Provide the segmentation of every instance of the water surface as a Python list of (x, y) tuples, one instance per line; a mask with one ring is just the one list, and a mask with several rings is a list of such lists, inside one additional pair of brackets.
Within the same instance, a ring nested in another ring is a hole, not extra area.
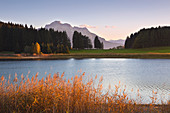
[(135, 97), (136, 93), (133, 93), (131, 94), (130, 90), (133, 88), (135, 92), (138, 88), (140, 91), (140, 95), (141, 95), (144, 102), (150, 102), (149, 96), (152, 96), (152, 90), (156, 91), (164, 98), (170, 99), (168, 95), (170, 92), (170, 60), (168, 59), (119, 59), (109, 58), (111, 59), (106, 58), (96, 59), (91, 58), (89, 59), (79, 59), (57, 60), (45, 60), (23, 61), (0, 61), (0, 76), (4, 75), (7, 78), (10, 73), (11, 77), (14, 77), (16, 72), (19, 75), (24, 74), (24, 76), (26, 76), (30, 70), (30, 72), (29, 76), (35, 75), (38, 71), (39, 73), (39, 78), (46, 77), (50, 72), (53, 76), (53, 74), (59, 72), (61, 75), (64, 71), (65, 73), (65, 78), (67, 79), (77, 74), (79, 75), (83, 73), (84, 71), (86, 76), (94, 77), (98, 74), (98, 78), (103, 75), (103, 81), (104, 89), (106, 90), (110, 84), (113, 86), (121, 81), (121, 84), (126, 85), (129, 92), (129, 96), (134, 97)]

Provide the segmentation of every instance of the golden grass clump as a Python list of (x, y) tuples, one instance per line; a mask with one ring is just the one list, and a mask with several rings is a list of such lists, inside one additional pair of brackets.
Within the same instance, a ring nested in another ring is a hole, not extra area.
[(64, 72), (60, 77), (59, 74), (54, 74), (52, 78), (50, 74), (44, 79), (38, 80), (38, 73), (30, 79), (21, 75), (21, 79), (18, 79), (16, 74), (12, 83), (10, 83), (10, 75), (8, 81), (2, 76), (0, 80), (0, 113), (28, 113), (32, 112), (39, 113), (37, 112), (56, 113), (120, 113), (118, 112), (124, 113), (128, 113), (133, 112), (131, 113), (146, 112), (170, 112), (170, 104), (156, 105), (156, 92), (152, 92), (155, 94), (151, 97), (152, 103), (148, 105), (137, 104), (134, 100), (130, 99), (126, 93), (126, 89), (121, 89), (120, 84), (115, 85), (115, 90), (112, 91), (110, 85), (107, 92), (103, 93), (102, 82), (103, 78), (101, 77), (97, 85), (96, 85), (94, 81), (97, 80), (97, 75), (94, 80), (92, 78), (85, 82), (84, 81), (85, 72), (80, 76), (76, 76), (73, 78), (67, 80), (63, 78), (64, 76)]

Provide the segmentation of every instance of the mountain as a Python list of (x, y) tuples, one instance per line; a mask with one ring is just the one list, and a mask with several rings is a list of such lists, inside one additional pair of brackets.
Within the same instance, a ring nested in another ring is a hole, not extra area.
[[(87, 28), (73, 27), (69, 24), (68, 23), (64, 23), (64, 24), (59, 21), (55, 21), (45, 26), (45, 29), (49, 29), (51, 28), (55, 30), (55, 31), (59, 30), (57, 31), (66, 31), (69, 38), (70, 38), (71, 44), (72, 46), (72, 40), (74, 31), (81, 32), (83, 36), (84, 35), (88, 36), (92, 43), (92, 44), (94, 48), (94, 40), (97, 35), (93, 33), (90, 32)], [(119, 45), (116, 44), (118, 43), (113, 43), (105, 40), (105, 39), (98, 36), (100, 41), (103, 42), (104, 46), (104, 49), (108, 49), (119, 46)]]
[(125, 40), (121, 39), (117, 40), (109, 40), (109, 42), (116, 44), (119, 46), (124, 46), (125, 42)]

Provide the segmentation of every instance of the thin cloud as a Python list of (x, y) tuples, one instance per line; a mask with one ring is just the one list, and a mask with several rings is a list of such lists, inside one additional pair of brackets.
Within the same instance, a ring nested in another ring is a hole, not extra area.
[(110, 27), (112, 29), (116, 27), (114, 26), (110, 26), (106, 25), (105, 28), (109, 29)]
[(96, 28), (98, 27), (94, 26), (83, 24), (85, 25), (80, 25), (78, 26), (83, 28), (85, 27), (86, 28)]

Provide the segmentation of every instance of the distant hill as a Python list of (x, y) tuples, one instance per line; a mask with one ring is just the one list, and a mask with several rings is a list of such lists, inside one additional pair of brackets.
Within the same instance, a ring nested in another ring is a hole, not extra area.
[(145, 29), (145, 28), (140, 30), (140, 31), (130, 35), (130, 37), (127, 37), (127, 38), (125, 42), (125, 48), (142, 48), (157, 47), (170, 46), (170, 27), (164, 26), (166, 27), (160, 27)]
[[(81, 35), (85, 35), (88, 36), (92, 43), (92, 44), (94, 48), (94, 39), (97, 35), (93, 33), (90, 32), (87, 28), (73, 27), (69, 24), (67, 23), (62, 24), (60, 21), (55, 21), (45, 26), (45, 29), (49, 29), (51, 28), (55, 30), (56, 31), (66, 31), (69, 38), (71, 42), (71, 46), (72, 44), (72, 39), (74, 31), (80, 32), (83, 34)], [(119, 45), (116, 44), (118, 43), (113, 43), (109, 41), (106, 41), (105, 39), (98, 36), (100, 41), (103, 42), (104, 46), (104, 49), (107, 49), (119, 46)]]
[(117, 40), (109, 40), (109, 42), (116, 44), (119, 46), (124, 46), (125, 42), (125, 40), (121, 39)]

